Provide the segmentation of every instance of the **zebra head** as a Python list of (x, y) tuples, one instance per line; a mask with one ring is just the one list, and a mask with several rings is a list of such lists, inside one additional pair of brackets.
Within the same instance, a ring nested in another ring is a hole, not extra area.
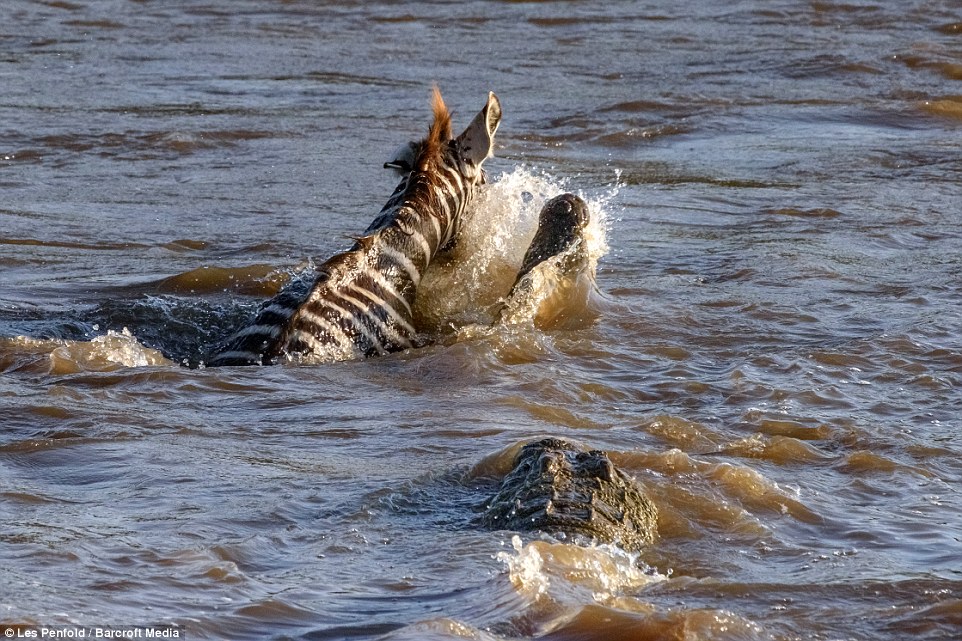
[(405, 229), (420, 227), (425, 215), (433, 218), (432, 224), (439, 230), (432, 240), (432, 252), (448, 246), (454, 241), (461, 224), (461, 216), (485, 177), (482, 167), (483, 161), (492, 156), (495, 133), (501, 120), (501, 105), (494, 93), (489, 93), (486, 104), (462, 133), (455, 137), (452, 132), (451, 116), (437, 88), (435, 88), (432, 103), (434, 117), (427, 136), (422, 140), (403, 144), (384, 166), (398, 171), (402, 178), (394, 193), (366, 232), (370, 233), (394, 223)]
[[(501, 109), (499, 100), (493, 93), (489, 93), (488, 102), (464, 132), (457, 139), (449, 141), (462, 156), (462, 160), (458, 161), (479, 168), (481, 163), (492, 154), (493, 137), (501, 118)], [(410, 141), (399, 146), (384, 164), (384, 168), (394, 169), (403, 176), (411, 172), (414, 168), (425, 141)], [(440, 93), (435, 93), (435, 101), (441, 101)], [(466, 167), (466, 173), (472, 171)]]

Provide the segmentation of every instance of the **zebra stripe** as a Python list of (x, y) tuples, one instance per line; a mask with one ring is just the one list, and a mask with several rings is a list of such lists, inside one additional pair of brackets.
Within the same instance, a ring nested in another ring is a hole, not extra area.
[(275, 302), (262, 309), (258, 315), (258, 319), (264, 318), (268, 316), (274, 316), (280, 319), (286, 320), (293, 314), (296, 309), (296, 306), (292, 307), (285, 306)]
[(430, 261), (434, 253), (433, 249), (425, 237), (418, 230), (412, 230), (409, 237), (416, 245), (420, 249), (426, 264)]
[(342, 323), (339, 327), (345, 335), (349, 336), (347, 324), (349, 324), (369, 342), (374, 351), (382, 355), (387, 353), (382, 342), (377, 339), (366, 325), (367, 316), (364, 312), (366, 308), (361, 304), (350, 303), (350, 299), (339, 292), (329, 291), (329, 295), (337, 295), (344, 301), (357, 307), (360, 313), (356, 314), (334, 301), (329, 296), (317, 301), (317, 304), (322, 305), (340, 315)]
[[(441, 246), (441, 240), (442, 236), (440, 222), (437, 217), (429, 215), (428, 217), (431, 223), (435, 233), (436, 244), (435, 245), (435, 249)], [(448, 214), (446, 214), (446, 221)], [(445, 209), (445, 212), (449, 210)]]
[[(454, 211), (460, 213), (460, 200), (458, 197), (459, 190), (456, 190), (451, 181), (445, 176), (445, 172), (439, 172), (438, 179), (442, 184), (443, 188), (442, 190), (445, 194), (444, 198), (452, 198), (457, 205)], [(463, 192), (463, 184), (457, 180), (453, 182), (458, 185), (459, 189)]]
[[(413, 326), (409, 323), (385, 300), (370, 290), (351, 284), (350, 289), (369, 299), (377, 309), (385, 311), (385, 316), (390, 318), (393, 323), (400, 326), (408, 335), (412, 336), (417, 333)], [(410, 344), (410, 340), (401, 334), (390, 325), (392, 324), (375, 316), (374, 318), (383, 328), (383, 333), (393, 339)]]
[(249, 351), (241, 351), (234, 350), (222, 352), (219, 354), (206, 365), (210, 366), (235, 365), (261, 364), (262, 360), (261, 354)]
[[(432, 189), (435, 195), (436, 200), (443, 210), (444, 216), (444, 220), (446, 221), (450, 220), (452, 214), (448, 197), (445, 191), (445, 185), (432, 185)], [(439, 232), (440, 234), (440, 223), (436, 221)]]
[(323, 342), (319, 337), (303, 330), (297, 330), (292, 335), (286, 351), (286, 357), (293, 359), (304, 357), (309, 361), (319, 358), (330, 361), (347, 360), (361, 356), (352, 341), (345, 344)]
[(457, 189), (452, 189), (450, 194), (457, 199), (459, 194), (464, 194), (465, 196), (464, 200), (467, 201), (468, 192), (468, 188), (465, 184), (460, 174), (454, 169), (447, 165), (445, 165), (442, 170), (441, 176), (443, 179), (446, 174), (449, 179), (449, 184), (453, 184), (457, 185)]
[(255, 324), (243, 329), (234, 336), (238, 339), (250, 337), (258, 335), (271, 339), (275, 338), (281, 333), (281, 326), (274, 324), (270, 325), (260, 324)]
[(381, 289), (399, 301), (403, 305), (408, 316), (412, 316), (412, 309), (410, 304), (384, 276), (379, 270), (370, 270), (369, 275)]
[(399, 267), (403, 269), (416, 288), (420, 284), (421, 274), (417, 267), (409, 257), (393, 247), (384, 245), (380, 247), (380, 253), (391, 260)]
[(305, 306), (299, 313), (296, 321), (300, 324), (309, 324), (315, 327), (315, 334), (325, 334), (335, 340), (336, 343), (343, 345), (348, 345), (353, 343), (353, 341), (340, 324), (331, 321), (322, 315), (311, 310), (310, 307)]

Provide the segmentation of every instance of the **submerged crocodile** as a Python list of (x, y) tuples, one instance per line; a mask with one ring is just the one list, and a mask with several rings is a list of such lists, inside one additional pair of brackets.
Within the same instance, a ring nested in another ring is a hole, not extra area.
[(562, 538), (616, 544), (630, 551), (638, 550), (655, 539), (657, 510), (638, 483), (615, 466), (603, 451), (584, 449), (562, 439), (548, 438), (525, 445), (515, 458), (512, 469), (502, 480), (496, 493), (487, 502), (479, 523), (488, 528), (502, 530), (539, 531)]

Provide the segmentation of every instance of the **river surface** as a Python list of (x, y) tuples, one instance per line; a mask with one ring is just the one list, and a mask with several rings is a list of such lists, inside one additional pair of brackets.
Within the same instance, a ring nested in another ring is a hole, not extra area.
[[(957, 0), (760, 2), (396, 2), (10, 0), (0, 10), (0, 623), (28, 626), (176, 626), (191, 639), (897, 640), (962, 638), (962, 226), (962, 5)], [(250, 314), (291, 272), (345, 248), (373, 219), (397, 180), (382, 164), (397, 145), (425, 134), (432, 83), (437, 83), (462, 128), (494, 90), (505, 110), (487, 185), (471, 215), (463, 246), (476, 248), (473, 268), (446, 275), (418, 301), (436, 336), (435, 345), (372, 360), (327, 365), (204, 369), (204, 350)], [(638, 554), (476, 526), (477, 511), (520, 442), (553, 435), (601, 449), (645, 486), (660, 511), (657, 541)], [(582, 194), (592, 207), (599, 305), (579, 327), (489, 326), (483, 312), (526, 248), (541, 201), (564, 190)]]

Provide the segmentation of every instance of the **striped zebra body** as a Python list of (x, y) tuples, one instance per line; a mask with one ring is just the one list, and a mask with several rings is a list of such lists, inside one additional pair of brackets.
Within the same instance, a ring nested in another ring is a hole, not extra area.
[(461, 136), (452, 139), (449, 114), (436, 89), (434, 97), (434, 119), (426, 139), (414, 145), (412, 166), (372, 224), (348, 251), (336, 255), (320, 266), (313, 281), (296, 280), (262, 307), (252, 322), (237, 333), (207, 362), (207, 366), (269, 364), (286, 357), (314, 362), (330, 362), (384, 354), (414, 346), (417, 335), (411, 310), (420, 280), (436, 252), (454, 242), (459, 229), (461, 216), (483, 179), (481, 164), (490, 155), (501, 112), (499, 103), (491, 93), (485, 106)]

